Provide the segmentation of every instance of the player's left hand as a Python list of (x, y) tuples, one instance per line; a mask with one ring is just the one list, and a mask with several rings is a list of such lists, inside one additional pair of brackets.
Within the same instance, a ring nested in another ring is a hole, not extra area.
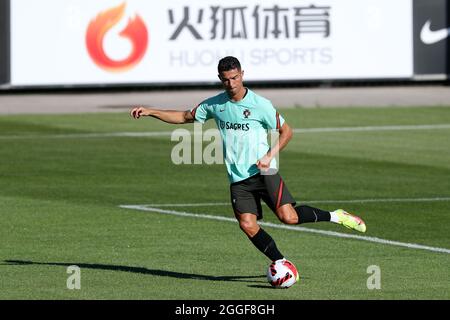
[(147, 109), (143, 107), (134, 107), (130, 112), (130, 114), (134, 119), (138, 119), (142, 116), (147, 116), (148, 114)]
[(258, 169), (264, 172), (269, 170), (271, 161), (272, 159), (267, 155), (265, 155), (265, 156), (256, 162)]

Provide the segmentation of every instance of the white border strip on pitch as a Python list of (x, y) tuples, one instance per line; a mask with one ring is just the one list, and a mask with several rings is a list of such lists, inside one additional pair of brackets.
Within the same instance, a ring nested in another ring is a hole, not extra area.
[(314, 128), (296, 129), (292, 129), (296, 133), (307, 133), (338, 132), (349, 132), (372, 131), (382, 131), (413, 130), (446, 129), (450, 129), (450, 124), (434, 124), (430, 125), (403, 125), (381, 126), (375, 126), (353, 127), (346, 127), (324, 128)]
[[(312, 229), (296, 226), (278, 224), (267, 222), (259, 222), (259, 225), (275, 228), (314, 233), (342, 238), (348, 238), (383, 244), (430, 251), (450, 254), (450, 249), (427, 246), (418, 244), (401, 242), (382, 239), (380, 238), (354, 235), (324, 230)], [(227, 217), (204, 214), (200, 214), (155, 208), (142, 205), (120, 205), (121, 208), (152, 212), (178, 216), (224, 221), (237, 223), (236, 219)]]
[[(173, 131), (156, 131), (154, 132), (123, 132), (101, 133), (82, 133), (64, 134), (42, 135), (9, 135), (0, 136), (0, 140), (15, 139), (56, 139), (79, 138), (99, 138), (122, 137), (158, 137), (171, 136)], [(418, 130), (450, 129), (450, 124), (432, 124), (430, 125), (403, 125), (381, 126), (348, 127), (313, 128), (306, 128), (302, 129), (298, 128), (292, 130), (297, 133), (317, 133), (350, 132), (379, 131)], [(189, 134), (193, 134), (195, 133), (189, 130)]]
[[(436, 197), (432, 198), (390, 198), (368, 199), (362, 199), (340, 200), (310, 200), (312, 201), (305, 200), (301, 202), (305, 203), (367, 203), (390, 202), (425, 202), (446, 201), (450, 201), (450, 197)], [(144, 204), (140, 206), (159, 207), (196, 207), (219, 206), (231, 206), (231, 202), (217, 202), (215, 203), (187, 203), (165, 204)], [(261, 203), (264, 205), (266, 203)]]

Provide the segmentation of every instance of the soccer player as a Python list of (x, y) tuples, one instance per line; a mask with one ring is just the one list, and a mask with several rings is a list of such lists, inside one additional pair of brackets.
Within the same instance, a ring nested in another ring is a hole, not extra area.
[[(304, 204), (296, 206), (296, 202), (276, 169), (276, 156), (285, 147), (292, 137), (292, 130), (282, 116), (278, 113), (269, 100), (258, 95), (243, 85), (244, 72), (241, 68), (240, 62), (234, 57), (229, 56), (221, 59), (218, 64), (218, 76), (223, 85), (225, 91), (202, 102), (196, 107), (186, 111), (171, 111), (142, 107), (136, 107), (131, 110), (131, 116), (136, 119), (145, 116), (150, 116), (168, 123), (177, 124), (190, 123), (197, 121), (203, 123), (210, 119), (214, 119), (221, 134), (224, 150), (224, 158), (230, 182), (231, 203), (240, 227), (254, 245), (272, 261), (284, 259), (283, 255), (278, 249), (272, 237), (258, 225), (257, 220), (262, 219), (262, 199), (284, 224), (298, 224), (325, 221), (337, 223), (354, 230), (365, 232), (366, 226), (363, 220), (340, 209), (331, 212), (309, 206)], [(278, 142), (271, 148), (268, 143), (268, 130), (275, 130), (279, 132)]]

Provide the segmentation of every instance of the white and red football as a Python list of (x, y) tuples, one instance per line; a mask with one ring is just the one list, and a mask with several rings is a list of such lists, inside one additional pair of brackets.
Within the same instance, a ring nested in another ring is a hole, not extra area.
[(284, 259), (280, 259), (272, 262), (269, 266), (267, 273), (267, 277), (268, 281), (273, 287), (278, 288), (288, 288), (295, 284), (299, 279), (299, 275), (297, 269), (293, 263), (288, 260)]

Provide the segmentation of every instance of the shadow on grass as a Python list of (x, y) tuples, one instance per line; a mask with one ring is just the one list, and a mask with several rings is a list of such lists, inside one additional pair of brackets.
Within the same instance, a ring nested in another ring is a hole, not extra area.
[(269, 285), (248, 285), (249, 288), (265, 289), (275, 290), (276, 288), (273, 287)]
[[(147, 275), (167, 277), (182, 279), (204, 280), (213, 281), (233, 281), (242, 282), (265, 283), (266, 275), (250, 276), (215, 276), (195, 274), (161, 270), (155, 269), (150, 269), (142, 267), (137, 267), (116, 265), (96, 264), (79, 263), (73, 262), (74, 263), (58, 262), (41, 262), (17, 260), (6, 260), (0, 265), (6, 265), (10, 266), (15, 265), (23, 266), (28, 265), (66, 266), (77, 266), (81, 269), (90, 269), (112, 271), (128, 272)], [(260, 279), (264, 277), (264, 280), (250, 280), (253, 279)]]

